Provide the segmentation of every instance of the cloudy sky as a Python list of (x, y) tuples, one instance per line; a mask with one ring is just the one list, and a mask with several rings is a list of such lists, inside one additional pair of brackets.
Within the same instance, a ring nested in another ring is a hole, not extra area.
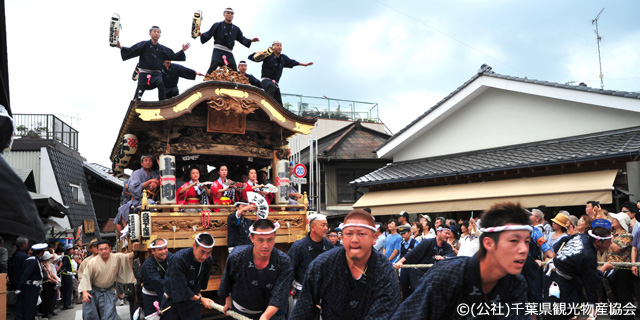
[[(236, 1), (225, 3), (218, 1), (29, 1), (7, 0), (6, 9), (11, 106), (14, 113), (53, 113), (80, 131), (80, 151), (88, 161), (110, 166), (109, 154), (136, 86), (131, 78), (137, 59), (122, 61), (118, 50), (108, 45), (109, 21), (113, 13), (119, 13), (123, 26), (119, 39), (125, 47), (147, 39), (150, 25), (158, 25), (163, 29), (160, 43), (178, 51), (182, 43), (191, 42), (184, 65), (204, 73), (209, 66), (213, 43), (202, 44), (190, 37), (191, 18), (197, 9), (203, 12), (203, 31), (222, 18), (223, 8), (231, 5), (236, 13), (234, 20), (248, 38), (259, 37), (261, 41), (247, 48), (237, 43), (234, 49), (236, 60), (244, 59), (251, 53), (265, 48), (275, 40), (282, 41), (285, 54), (301, 62), (314, 61), (314, 66), (286, 69), (281, 80), (282, 91), (287, 93), (374, 102), (380, 105), (380, 119), (395, 133), (471, 77), (483, 63), (489, 64), (497, 73), (563, 83), (571, 81), (584, 82), (593, 87), (600, 87), (596, 38), (591, 20), (605, 7), (599, 21), (605, 89), (640, 91), (640, 2), (631, 0), (612, 1), (510, 1), (506, 0), (392, 1), (388, 0), (318, 1)], [(260, 64), (250, 63), (249, 72), (259, 77)], [(181, 92), (197, 82), (182, 79), (180, 83)], [(156, 100), (156, 90), (145, 93), (143, 100)]]

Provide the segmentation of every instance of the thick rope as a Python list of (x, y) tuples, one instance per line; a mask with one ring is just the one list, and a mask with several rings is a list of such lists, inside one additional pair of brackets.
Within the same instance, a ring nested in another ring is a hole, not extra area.
[[(640, 267), (640, 262), (612, 262), (611, 264), (617, 269), (630, 269), (635, 266), (636, 267)], [(429, 268), (433, 267), (433, 264), (405, 264), (401, 267), (404, 268)], [(600, 266), (604, 265), (605, 262), (598, 262), (599, 267)], [(549, 262), (543, 262), (543, 266), (547, 264)]]
[(433, 267), (433, 264), (403, 264), (402, 268), (429, 268)]
[[(238, 313), (231, 310), (227, 310), (227, 314), (231, 317), (238, 320), (251, 320), (251, 319)], [(208, 305), (212, 308), (222, 313), (224, 308), (224, 306), (217, 304), (213, 301)]]

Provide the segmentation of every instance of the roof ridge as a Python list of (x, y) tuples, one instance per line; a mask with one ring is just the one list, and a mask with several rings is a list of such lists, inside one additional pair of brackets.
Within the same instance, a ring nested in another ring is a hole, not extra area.
[(562, 84), (560, 83), (519, 77), (500, 74), (493, 71), (491, 67), (485, 64), (483, 64), (477, 72), (469, 79), (431, 107), (399, 131), (393, 135), (384, 143), (374, 150), (376, 152), (393, 140), (447, 101), (454, 95), (461, 91), (474, 81), (482, 76), (486, 76), (501, 79), (528, 83), (537, 85), (541, 85), (558, 88), (616, 96), (626, 98), (631, 98), (640, 99), (640, 92), (636, 92), (598, 89), (586, 86)]
[(512, 146), (503, 147), (413, 160), (404, 162), (395, 162), (352, 181), (352, 185), (374, 185), (395, 182), (431, 179), (450, 176), (526, 168), (573, 163), (623, 157), (631, 157), (640, 154), (640, 126), (632, 127), (535, 142)]
[(342, 143), (343, 139), (352, 132), (355, 131), (358, 122), (355, 122), (347, 127), (347, 129), (331, 144), (328, 148), (323, 151), (323, 153), (328, 153), (332, 151), (334, 147)]
[(439, 160), (445, 158), (451, 158), (479, 154), (484, 154), (506, 150), (514, 150), (528, 147), (562, 143), (596, 137), (603, 137), (632, 132), (637, 132), (636, 135), (640, 133), (640, 126), (612, 130), (594, 133), (583, 134), (574, 136), (529, 142), (525, 143), (506, 146), (483, 149), (476, 150), (457, 153), (432, 157), (428, 157), (405, 161), (395, 162), (391, 164), (409, 164), (413, 162), (421, 162), (427, 160)]

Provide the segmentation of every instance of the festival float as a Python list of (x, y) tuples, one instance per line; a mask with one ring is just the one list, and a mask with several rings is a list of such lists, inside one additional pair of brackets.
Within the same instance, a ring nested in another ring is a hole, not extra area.
[[(284, 108), (261, 89), (250, 85), (247, 78), (224, 65), (210, 74), (201, 82), (175, 97), (160, 101), (131, 101), (123, 121), (111, 153), (114, 175), (122, 176), (125, 169), (140, 169), (140, 155), (150, 154), (158, 161), (161, 185), (157, 194), (149, 194), (145, 191), (141, 207), (131, 211), (129, 218), (128, 238), (117, 245), (132, 250), (134, 242), (139, 242), (136, 249), (141, 260), (148, 256), (148, 247), (154, 239), (160, 238), (168, 240), (168, 248), (173, 251), (193, 246), (195, 235), (206, 231), (214, 237), (215, 245), (212, 255), (214, 262), (207, 290), (217, 290), (228, 254), (227, 243), (227, 216), (236, 210), (232, 204), (176, 204), (178, 189), (181, 185), (176, 183), (185, 168), (196, 166), (202, 168), (200, 181), (206, 186), (208, 178), (206, 169), (225, 163), (229, 168), (229, 177), (236, 181), (247, 168), (269, 170), (273, 184), (264, 188), (275, 194), (275, 204), (266, 205), (259, 197), (248, 200), (256, 204), (258, 212), (247, 216), (255, 220), (258, 214), (268, 215), (268, 219), (280, 224), (276, 237), (276, 247), (286, 252), (292, 243), (306, 235), (308, 202), (306, 194), (297, 205), (288, 205), (288, 184), (289, 148), (286, 140), (297, 134), (308, 134), (314, 125), (315, 119), (297, 116)], [(236, 187), (241, 191), (241, 184), (235, 183)], [(182, 180), (189, 180), (187, 172)]]

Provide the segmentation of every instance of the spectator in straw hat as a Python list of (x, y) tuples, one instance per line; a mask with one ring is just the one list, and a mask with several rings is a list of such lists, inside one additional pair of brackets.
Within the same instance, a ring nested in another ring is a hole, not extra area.
[(554, 232), (549, 235), (547, 242), (551, 247), (563, 237), (567, 236), (567, 223), (569, 222), (569, 218), (565, 215), (561, 214), (557, 214), (555, 218), (551, 219), (552, 225)]

